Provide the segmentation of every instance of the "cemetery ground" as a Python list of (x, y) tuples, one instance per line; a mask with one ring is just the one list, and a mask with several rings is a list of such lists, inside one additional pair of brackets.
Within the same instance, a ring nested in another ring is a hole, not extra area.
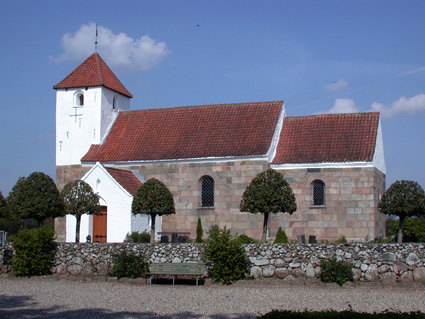
[(258, 280), (237, 282), (232, 285), (224, 286), (207, 281), (204, 285), (197, 287), (188, 282), (180, 282), (174, 287), (169, 283), (150, 286), (147, 281), (91, 281), (58, 279), (52, 276), (24, 278), (2, 276), (0, 280), (0, 318), (184, 318), (218, 318), (222, 319), (241, 318), (256, 318), (273, 310), (313, 310), (318, 311), (328, 309), (339, 311), (350, 309), (357, 312), (381, 312), (386, 310), (403, 312), (418, 311), (425, 312), (425, 289), (423, 285), (406, 284), (397, 286), (388, 286), (370, 283), (345, 285), (341, 287), (335, 284), (320, 284), (316, 283), (300, 285), (295, 283), (285, 283), (279, 280)]

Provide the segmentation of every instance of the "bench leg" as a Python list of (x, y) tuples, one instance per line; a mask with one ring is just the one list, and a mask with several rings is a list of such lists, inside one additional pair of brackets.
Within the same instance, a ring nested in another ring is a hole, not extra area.
[(175, 286), (175, 276), (173, 276), (173, 286)]
[(196, 286), (198, 286), (198, 276), (196, 276)]

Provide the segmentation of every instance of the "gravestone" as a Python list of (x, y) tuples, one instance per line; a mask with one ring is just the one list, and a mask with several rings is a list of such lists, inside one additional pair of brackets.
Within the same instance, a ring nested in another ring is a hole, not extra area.
[(169, 242), (168, 235), (161, 235), (161, 241), (159, 242), (164, 243), (168, 243)]
[(304, 244), (305, 242), (305, 235), (300, 235), (298, 236), (297, 237), (297, 243), (301, 243)]
[(317, 241), (316, 236), (309, 236), (309, 241), (307, 242), (312, 243), (317, 243)]

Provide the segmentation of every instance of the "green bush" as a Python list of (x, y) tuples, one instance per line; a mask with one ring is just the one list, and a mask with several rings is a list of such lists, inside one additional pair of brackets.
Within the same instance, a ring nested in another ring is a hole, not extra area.
[(343, 235), (342, 235), (334, 242), (337, 243), (347, 243), (347, 240), (345, 236)]
[(196, 237), (195, 242), (198, 243), (203, 243), (203, 230), (201, 220), (198, 216), (198, 218), (196, 232)]
[(209, 232), (209, 236), (207, 240), (207, 244), (204, 250), (205, 257), (209, 260), (212, 265), (210, 272), (211, 277), (217, 282), (220, 282), (224, 284), (231, 284), (231, 282), (245, 278), (245, 275), (248, 271), (248, 260), (242, 247), (240, 246), (235, 237), (230, 234), (230, 230), (213, 227)]
[(137, 255), (132, 252), (122, 251), (122, 252), (113, 256), (114, 261), (114, 265), (111, 272), (111, 276), (119, 278), (125, 277), (132, 278), (143, 278), (147, 277), (148, 265), (146, 259), (143, 255)]
[(338, 312), (334, 310), (314, 311), (306, 311), (302, 312), (286, 310), (278, 311), (279, 310), (275, 310), (257, 318), (262, 319), (425, 319), (425, 314), (419, 311), (415, 312), (406, 313), (385, 311), (380, 313), (368, 313), (364, 312), (360, 313), (349, 310)]
[(353, 281), (353, 273), (351, 265), (342, 261), (337, 261), (336, 257), (334, 256), (326, 260), (321, 263), (321, 272), (320, 277), (322, 281), (327, 283), (334, 282), (338, 283), (340, 286), (344, 285), (348, 281)]
[(240, 234), (236, 239), (236, 242), (240, 245), (247, 244), (258, 243), (259, 241), (244, 234)]
[(274, 243), (288, 243), (288, 238), (284, 230), (280, 227), (278, 229)]
[(145, 231), (145, 232), (140, 233), (138, 232), (132, 232), (130, 235), (129, 232), (126, 236), (126, 241), (130, 241), (130, 240), (134, 243), (150, 243), (150, 234)]
[(35, 229), (24, 229), (20, 231), (15, 235), (9, 237), (9, 240), (13, 242), (15, 252), (12, 263), (12, 269), (16, 275), (21, 276), (47, 275), (51, 273), (51, 269), (54, 264), (56, 251), (56, 244), (54, 241), (54, 231), (52, 227), (42, 227)]

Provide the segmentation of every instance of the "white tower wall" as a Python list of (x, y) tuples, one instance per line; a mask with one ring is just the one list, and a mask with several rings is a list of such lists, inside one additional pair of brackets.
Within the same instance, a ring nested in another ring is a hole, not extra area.
[[(58, 89), (56, 95), (56, 166), (81, 164), (80, 160), (87, 152), (92, 144), (99, 144), (108, 132), (120, 110), (129, 110), (130, 106), (130, 100), (128, 97), (104, 87), (91, 87), (83, 88)], [(84, 94), (84, 105), (79, 105), (78, 94)], [(113, 108), (114, 99), (115, 97), (115, 108)]]

